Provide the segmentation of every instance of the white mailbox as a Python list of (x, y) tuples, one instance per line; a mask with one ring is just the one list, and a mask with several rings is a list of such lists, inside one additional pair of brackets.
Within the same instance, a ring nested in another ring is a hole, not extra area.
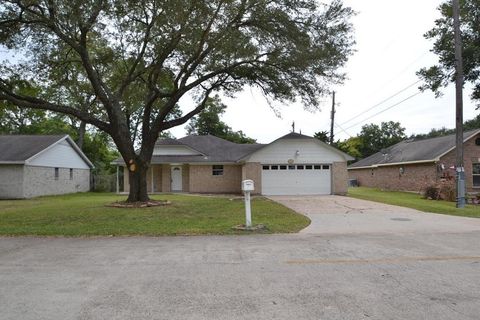
[(242, 191), (247, 192), (254, 191), (254, 181), (252, 180), (243, 180), (242, 183)]
[(252, 227), (251, 209), (250, 196), (250, 192), (254, 191), (254, 181), (252, 180), (243, 180), (242, 183), (242, 191), (244, 192), (246, 217), (246, 222), (245, 226), (248, 228)]

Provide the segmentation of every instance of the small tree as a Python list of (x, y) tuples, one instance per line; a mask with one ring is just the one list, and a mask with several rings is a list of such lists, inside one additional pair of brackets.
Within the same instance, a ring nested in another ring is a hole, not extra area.
[(359, 145), (359, 150), (362, 157), (367, 157), (383, 149), (393, 145), (400, 142), (406, 138), (405, 132), (405, 128), (403, 128), (399, 122), (388, 121), (390, 122), (382, 122), (380, 126), (374, 124), (364, 125), (358, 137), (362, 141)]
[(237, 143), (256, 143), (255, 139), (247, 137), (242, 131), (233, 131), (225, 122), (221, 121), (220, 116), (224, 114), (227, 107), (226, 105), (222, 103), (219, 96), (215, 95), (206, 102), (205, 107), (198, 115), (191, 119), (187, 127), (187, 134), (208, 135), (212, 135)]
[[(203, 110), (212, 92), (222, 90), (231, 95), (248, 85), (259, 87), (266, 96), (282, 101), (293, 101), (299, 96), (307, 107), (316, 107), (319, 96), (327, 93), (330, 85), (343, 81), (344, 75), (338, 72), (352, 52), (352, 29), (349, 20), (353, 13), (351, 9), (343, 6), (341, 0), (333, 0), (328, 6), (315, 0), (293, 1), (277, 0), (34, 0), (3, 0), (0, 4), (0, 44), (23, 55), (25, 59), (2, 66), (0, 70), (0, 99), (22, 108), (42, 109), (65, 114), (97, 127), (111, 136), (129, 170), (130, 191), (128, 201), (148, 201), (146, 174), (157, 138), (161, 132), (182, 124)], [(181, 99), (189, 94), (198, 104), (183, 116), (175, 112)], [(24, 87), (40, 88), (36, 93), (25, 92)]]
[(314, 138), (321, 140), (322, 142), (329, 143), (330, 139), (329, 136), (329, 132), (327, 131), (321, 131), (314, 133)]

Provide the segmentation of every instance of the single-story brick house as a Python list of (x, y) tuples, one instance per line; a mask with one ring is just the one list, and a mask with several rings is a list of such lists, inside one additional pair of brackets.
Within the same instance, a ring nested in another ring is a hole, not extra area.
[(54, 195), (78, 192), (85, 192), (90, 190), (90, 171), (94, 166), (68, 135), (0, 135), (0, 199), (17, 199), (48, 195)]
[[(446, 136), (420, 140), (408, 140), (401, 142), (353, 164), (348, 167), (349, 179), (356, 179), (360, 186), (372, 187), (393, 190), (421, 192), (426, 186), (437, 183), (443, 179), (455, 179), (455, 165), (456, 161), (455, 134)], [(480, 129), (464, 132), (464, 162), (467, 193), (480, 193)]]
[[(237, 144), (211, 135), (203, 136), (192, 135), (177, 139), (159, 139), (156, 144), (148, 173), (148, 192), (228, 193), (241, 193), (241, 180), (252, 179), (255, 184), (255, 193), (267, 195), (333, 194), (346, 194), (348, 181), (347, 168), (347, 161), (354, 158), (312, 137), (296, 133), (290, 133), (268, 144)], [(128, 191), (128, 172), (122, 159), (117, 159), (114, 163), (124, 168), (124, 191)]]

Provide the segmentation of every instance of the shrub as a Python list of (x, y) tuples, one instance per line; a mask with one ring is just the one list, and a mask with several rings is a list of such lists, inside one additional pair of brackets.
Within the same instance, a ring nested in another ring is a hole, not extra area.
[(439, 194), (440, 199), (448, 201), (456, 201), (456, 189), (455, 182), (451, 180), (447, 180), (440, 183)]
[(438, 200), (440, 195), (438, 186), (436, 185), (427, 185), (424, 189), (423, 194), (426, 199)]
[(429, 199), (435, 200), (456, 201), (456, 190), (455, 181), (449, 180), (442, 180), (438, 183), (434, 184), (430, 184), (425, 187), (423, 192), (424, 198)]

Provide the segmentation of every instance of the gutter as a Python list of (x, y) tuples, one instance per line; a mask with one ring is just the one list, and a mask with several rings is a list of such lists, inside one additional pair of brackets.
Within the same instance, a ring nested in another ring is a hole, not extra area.
[(354, 167), (350, 167), (346, 169), (349, 170), (353, 170), (366, 169), (370, 169), (380, 167), (392, 166), (405, 165), (414, 164), (429, 163), (433, 162), (434, 163), (440, 161), (439, 157), (434, 159), (426, 160), (410, 161), (393, 163), (379, 164), (370, 166)]
[(25, 164), (25, 161), (0, 161), (0, 164)]

